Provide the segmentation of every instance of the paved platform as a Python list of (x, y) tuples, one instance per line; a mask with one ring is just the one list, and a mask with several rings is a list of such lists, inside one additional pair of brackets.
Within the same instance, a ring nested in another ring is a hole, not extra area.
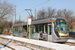
[(37, 40), (29, 39), (31, 40), (28, 39), (19, 37), (7, 36), (0, 35), (0, 37), (6, 38), (10, 39), (13, 38), (13, 40), (19, 41), (27, 43), (32, 44), (36, 46), (44, 47), (47, 48), (51, 48), (57, 50), (75, 50), (75, 46), (65, 45), (67, 44), (61, 44), (55, 43), (44, 41)]

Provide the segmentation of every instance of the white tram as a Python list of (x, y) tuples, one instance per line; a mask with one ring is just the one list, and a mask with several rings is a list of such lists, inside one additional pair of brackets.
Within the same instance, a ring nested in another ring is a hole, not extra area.
[[(47, 18), (49, 19), (44, 19), (32, 21), (31, 23), (30, 30), (30, 34), (32, 39), (39, 39), (39, 31), (42, 31), (43, 32), (43, 36), (42, 39), (44, 39), (48, 41), (57, 42), (66, 42), (69, 37), (69, 34), (67, 26), (66, 19), (62, 18)], [(28, 37), (29, 34), (27, 33), (29, 32), (28, 29), (27, 22), (23, 23), (16, 24), (12, 25), (14, 26), (13, 32), (14, 30), (14, 35), (19, 36), (21, 36), (23, 32), (23, 36), (26, 37)]]

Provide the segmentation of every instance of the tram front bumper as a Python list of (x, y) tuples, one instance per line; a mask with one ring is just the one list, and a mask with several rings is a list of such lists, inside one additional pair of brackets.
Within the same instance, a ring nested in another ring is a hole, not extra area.
[(57, 42), (65, 42), (72, 37), (61, 37), (57, 39)]
[(56, 42), (68, 42), (66, 41), (72, 37), (60, 37), (55, 40), (52, 41)]

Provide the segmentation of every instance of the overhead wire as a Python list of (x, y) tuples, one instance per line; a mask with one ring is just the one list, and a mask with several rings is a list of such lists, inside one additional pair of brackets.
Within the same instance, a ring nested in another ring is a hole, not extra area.
[(31, 9), (39, 6), (51, 0), (48, 0), (44, 2), (33, 7)]
[(24, 10), (16, 14), (17, 15), (21, 14), (26, 11)]
[[(48, 0), (44, 2), (35, 6), (30, 9), (32, 9), (41, 5), (48, 2), (49, 1), (51, 0)], [(15, 14), (18, 15), (24, 12), (25, 10), (22, 11), (22, 12)]]
[(51, 0), (47, 0), (47, 1), (41, 3), (31, 8), (32, 9), (41, 5), (46, 3), (50, 1)]

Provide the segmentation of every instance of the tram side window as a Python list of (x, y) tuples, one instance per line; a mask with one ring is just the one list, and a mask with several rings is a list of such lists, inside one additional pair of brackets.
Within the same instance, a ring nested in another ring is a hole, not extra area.
[(38, 34), (38, 25), (36, 25), (36, 31)]
[(39, 23), (38, 28), (38, 33), (41, 29), (41, 27)]
[(35, 33), (39, 33), (39, 31), (45, 32), (44, 31), (44, 25), (43, 24), (39, 24), (34, 26), (34, 31)]
[(59, 33), (57, 31), (57, 28), (55, 24), (54, 23), (54, 27), (55, 33)]
[(15, 32), (15, 28), (13, 28), (13, 32)]
[(44, 32), (44, 25), (42, 23), (40, 27), (42, 32)]
[(15, 28), (15, 32), (18, 32), (18, 28)]
[(23, 28), (24, 29), (22, 30), (27, 32), (27, 26), (24, 26)]
[(51, 35), (51, 25), (49, 25), (48, 28), (48, 34)]
[(44, 33), (47, 33), (47, 24), (44, 24)]
[(38, 33), (38, 25), (35, 25), (34, 28), (34, 33)]
[(21, 33), (22, 32), (20, 28), (19, 29), (19, 33)]
[(22, 33), (22, 27), (17, 28), (19, 29), (19, 33)]
[(39, 24), (38, 27), (38, 32), (42, 31), (43, 33), (44, 31), (44, 24)]

